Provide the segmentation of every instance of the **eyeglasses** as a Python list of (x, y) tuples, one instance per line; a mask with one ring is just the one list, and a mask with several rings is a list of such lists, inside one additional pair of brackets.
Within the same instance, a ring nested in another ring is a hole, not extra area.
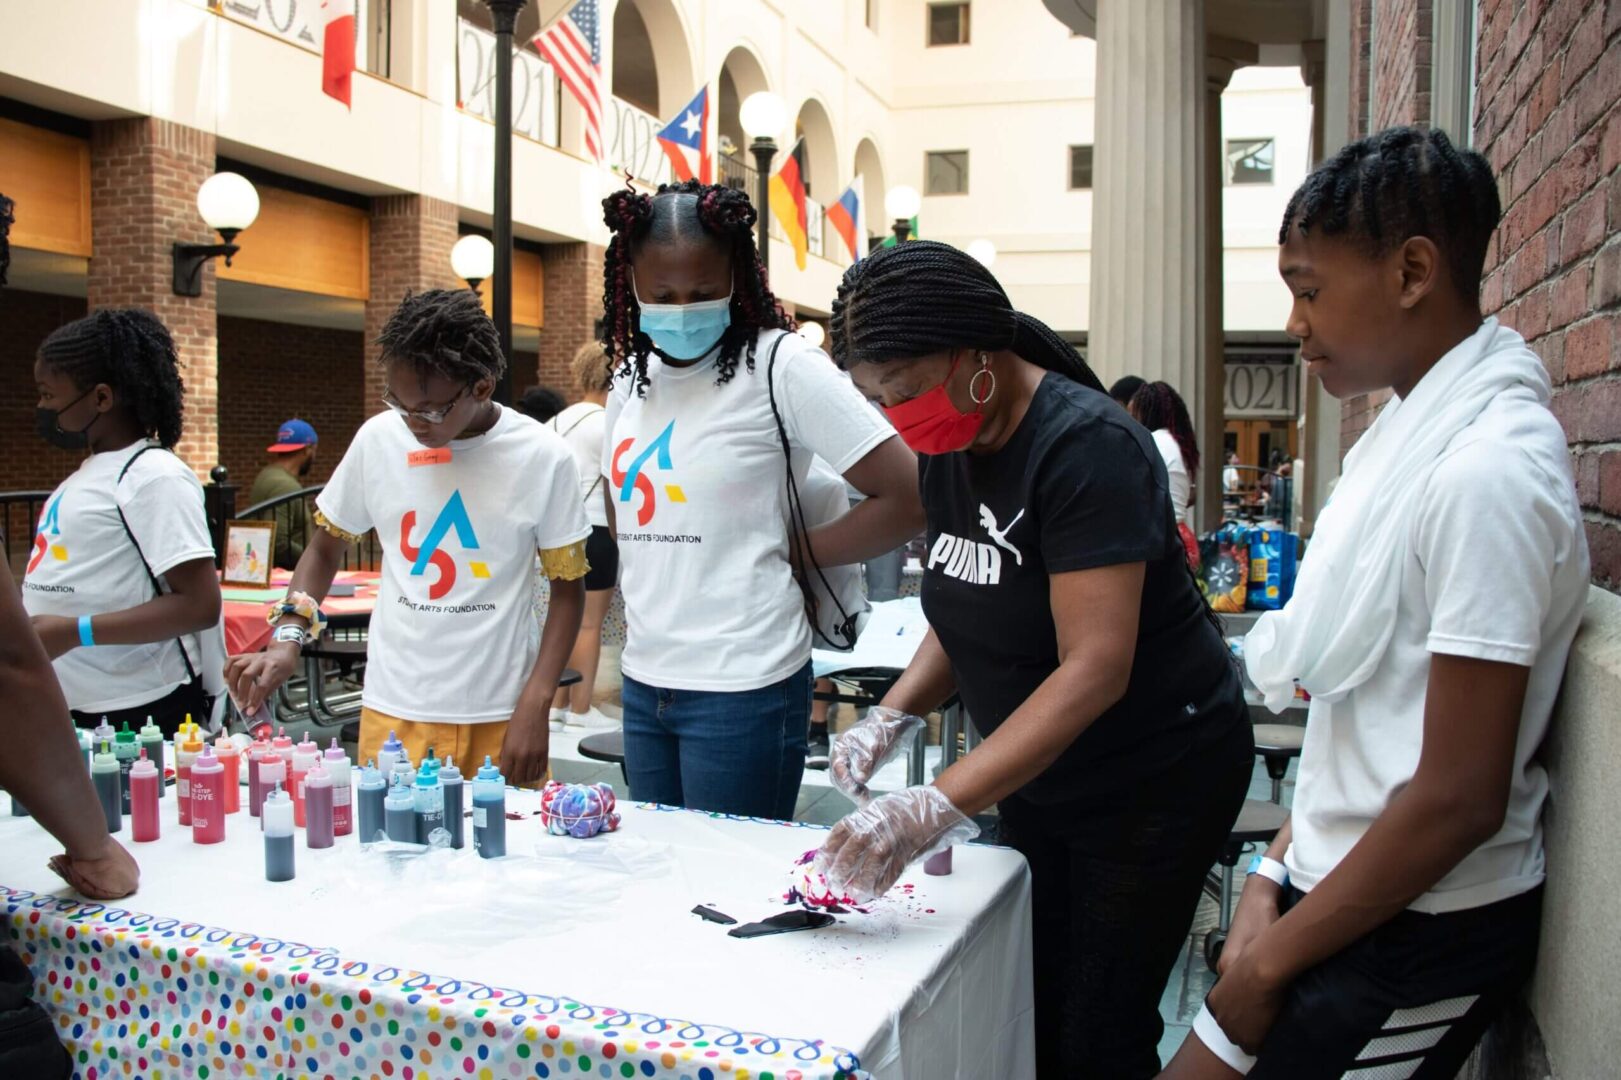
[(414, 419), (430, 425), (437, 425), (442, 423), (459, 402), (471, 390), (471, 383), (463, 387), (449, 403), (441, 407), (418, 409), (407, 409), (395, 398), (391, 390), (385, 389), (381, 399), (390, 409), (407, 421)]

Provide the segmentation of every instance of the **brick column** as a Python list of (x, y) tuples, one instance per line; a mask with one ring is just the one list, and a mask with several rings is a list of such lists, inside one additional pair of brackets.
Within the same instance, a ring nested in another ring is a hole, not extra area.
[[(592, 337), (596, 321), (603, 316), (603, 274), (606, 249), (597, 245), (580, 242), (546, 245), (543, 256), (543, 326), (539, 334), (537, 384), (559, 389), (572, 400), (578, 396), (570, 365), (577, 348)], [(515, 373), (514, 387), (527, 385), (522, 373)]]
[(372, 198), (370, 229), (370, 296), (365, 306), (365, 343), (366, 359), (363, 390), (364, 411), (367, 417), (383, 409), (380, 399), (385, 385), (376, 340), (387, 320), (407, 293), (434, 288), (466, 287), (451, 270), (450, 253), (458, 237), (458, 212), (454, 203), (420, 195), (397, 195)]
[[(175, 339), (186, 393), (184, 431), (176, 452), (204, 479), (218, 461), (218, 363), (214, 264), (204, 267), (201, 297), (184, 297), (174, 294), (171, 247), (175, 242), (218, 243), (220, 238), (202, 221), (196, 207), (196, 190), (215, 170), (215, 135), (153, 117), (95, 122), (91, 140), (91, 201), (93, 248), (88, 270), (87, 297), (89, 308), (140, 307), (151, 310), (166, 324)], [(252, 243), (250, 229), (242, 243)]]

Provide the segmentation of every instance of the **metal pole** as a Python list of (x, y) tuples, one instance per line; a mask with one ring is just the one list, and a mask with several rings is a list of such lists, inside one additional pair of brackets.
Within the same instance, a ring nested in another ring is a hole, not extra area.
[(758, 217), (757, 226), (757, 245), (763, 269), (769, 271), (769, 183), (771, 162), (778, 148), (774, 140), (769, 138), (756, 138), (751, 143), (750, 148), (755, 159), (757, 176), (756, 212)]
[(892, 229), (897, 243), (903, 243), (909, 240), (911, 229), (911, 223), (909, 219), (899, 218), (893, 222)]
[(528, 0), (484, 0), (491, 12), (496, 41), (496, 83), (493, 230), (492, 317), (497, 329), (501, 349), (508, 365), (495, 390), (496, 401), (510, 405), (512, 398), (512, 212), (511, 208), (512, 170), (511, 156), (512, 62), (513, 34), (517, 18)]

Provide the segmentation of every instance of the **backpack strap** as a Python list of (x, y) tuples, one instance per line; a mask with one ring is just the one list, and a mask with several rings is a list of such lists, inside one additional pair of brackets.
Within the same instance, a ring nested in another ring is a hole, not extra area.
[[(153, 571), (132, 531), (122, 510), (115, 499), (115, 509), (126, 536), (137, 552), (157, 597), (165, 595), (161, 584), (157, 576)], [(148, 451), (162, 448), (156, 444), (148, 443), (132, 455), (121, 470), (115, 483), (115, 487), (121, 483), (136, 461)], [(189, 681), (194, 683), (198, 681), (198, 677), (181, 638), (177, 637), (174, 641), (180, 650)]]

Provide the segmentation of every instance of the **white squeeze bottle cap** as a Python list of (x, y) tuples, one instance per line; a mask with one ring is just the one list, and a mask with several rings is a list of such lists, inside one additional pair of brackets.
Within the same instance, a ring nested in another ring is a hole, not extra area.
[(263, 833), (269, 837), (292, 836), (294, 831), (294, 810), (292, 801), (279, 782), (270, 795), (266, 797), (262, 809)]

